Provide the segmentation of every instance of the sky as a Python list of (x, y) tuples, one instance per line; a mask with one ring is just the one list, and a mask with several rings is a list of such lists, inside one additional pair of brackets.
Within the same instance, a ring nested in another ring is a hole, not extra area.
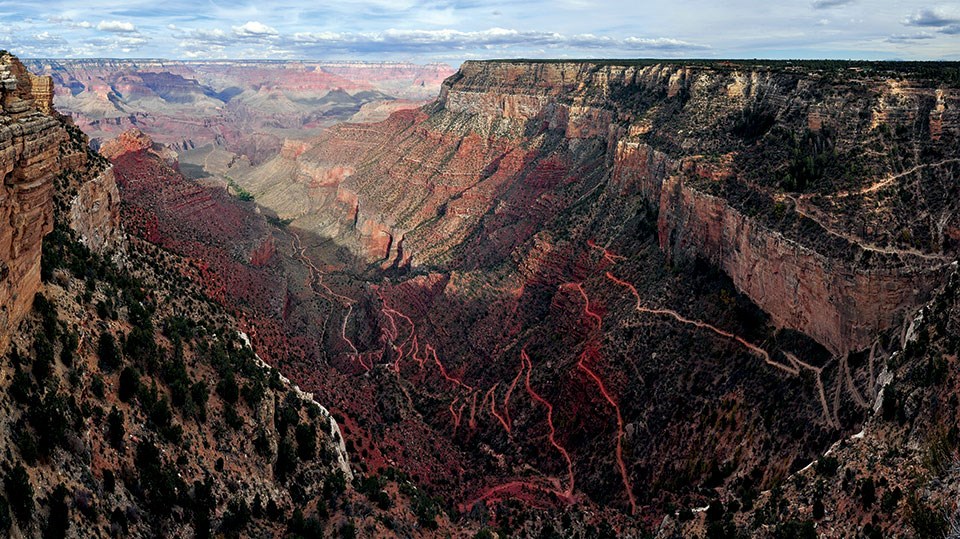
[(455, 65), (467, 59), (524, 57), (537, 58), (798, 58), (960, 60), (960, 2), (930, 2), (923, 0), (799, 0), (779, 3), (766, 0), (527, 0), (261, 0), (256, 2), (217, 0), (0, 0), (0, 47), (23, 57), (89, 57), (195, 59), (286, 59), (443, 62)]

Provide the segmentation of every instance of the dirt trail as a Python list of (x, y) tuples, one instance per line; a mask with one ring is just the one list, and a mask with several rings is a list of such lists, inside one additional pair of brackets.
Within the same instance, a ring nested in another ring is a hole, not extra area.
[[(355, 344), (346, 334), (346, 325), (352, 313), (355, 300), (334, 292), (323, 280), (324, 273), (305, 255), (306, 249), (300, 237), (296, 232), (291, 230), (290, 232), (293, 237), (292, 247), (300, 262), (310, 271), (310, 281), (309, 286), (314, 293), (333, 303), (341, 303), (346, 310), (341, 323), (340, 339), (352, 350), (351, 358), (367, 371), (372, 370), (372, 363), (368, 366), (364, 359), (364, 355), (360, 353)], [(316, 288), (316, 284), (320, 284), (326, 293), (319, 292)]]
[[(596, 353), (593, 343), (588, 343), (580, 356), (577, 365), (596, 385), (601, 395), (614, 410), (617, 426), (617, 432), (615, 454), (618, 470), (631, 507), (631, 513), (636, 515), (637, 505), (623, 455), (624, 420), (618, 404), (606, 387), (602, 379), (585, 363), (592, 351)], [(580, 294), (584, 302), (584, 312), (588, 317), (596, 322), (596, 333), (598, 337), (602, 330), (602, 317), (590, 308), (589, 298), (580, 282), (572, 285)], [(613, 260), (608, 256), (609, 252), (603, 249), (605, 259)]]
[(867, 241), (863, 238), (837, 228), (830, 224), (821, 210), (808, 201), (808, 199), (791, 195), (785, 196), (794, 203), (795, 210), (800, 216), (805, 217), (815, 222), (825, 231), (829, 234), (838, 237), (858, 246), (867, 251), (900, 256), (912, 257), (939, 262), (946, 264), (952, 262), (951, 258), (943, 255), (929, 254), (913, 248), (904, 248), (886, 247)]
[(638, 292), (632, 284), (618, 278), (608, 271), (605, 276), (613, 282), (628, 289), (636, 300), (635, 310), (641, 313), (670, 316), (679, 322), (699, 328), (706, 329), (720, 336), (734, 340), (762, 359), (766, 363), (787, 373), (793, 375), (799, 374), (799, 369), (795, 366), (789, 366), (773, 360), (767, 351), (737, 335), (702, 321), (689, 319), (670, 309), (652, 309), (644, 307)]
[(844, 198), (852, 196), (858, 196), (873, 193), (897, 181), (901, 178), (912, 174), (924, 168), (931, 168), (951, 163), (960, 163), (960, 158), (953, 158), (949, 159), (945, 159), (935, 163), (921, 163), (907, 170), (887, 177), (863, 188), (851, 191), (841, 191), (824, 198)]
[(552, 446), (558, 450), (561, 454), (566, 463), (568, 475), (568, 485), (564, 492), (567, 497), (572, 496), (575, 486), (572, 461), (567, 451), (556, 439), (556, 430), (553, 420), (553, 405), (548, 401), (532, 389), (531, 382), (532, 363), (525, 350), (521, 350), (521, 357), (526, 366), (526, 371), (525, 386), (528, 393), (533, 399), (547, 408), (547, 414), (546, 418), (549, 429), (549, 433), (548, 438)]

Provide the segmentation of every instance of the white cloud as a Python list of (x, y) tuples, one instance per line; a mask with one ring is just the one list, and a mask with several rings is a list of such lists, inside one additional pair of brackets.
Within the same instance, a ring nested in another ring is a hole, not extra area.
[(854, 3), (857, 0), (814, 0), (811, 5), (816, 9), (827, 9), (837, 7)]
[(653, 38), (641, 37), (615, 38), (590, 34), (568, 35), (552, 32), (525, 31), (501, 28), (491, 28), (483, 31), (465, 32), (451, 29), (433, 30), (410, 30), (390, 29), (377, 33), (342, 33), (336, 32), (298, 33), (293, 36), (294, 42), (350, 51), (386, 50), (417, 51), (461, 50), (473, 48), (497, 49), (543, 47), (630, 51), (659, 51), (702, 50), (710, 47), (677, 39), (661, 37)]
[(70, 28), (81, 29), (86, 29), (93, 28), (92, 22), (84, 21), (74, 21), (72, 18), (64, 16), (51, 16), (46, 19), (48, 22)]
[(34, 40), (39, 43), (46, 44), (66, 44), (66, 41), (62, 37), (52, 34), (48, 31), (44, 31), (33, 36)]
[(233, 31), (234, 35), (240, 38), (249, 38), (260, 39), (274, 37), (280, 35), (277, 30), (258, 21), (250, 21), (240, 26), (234, 26)]
[(927, 32), (919, 32), (914, 34), (896, 34), (889, 37), (887, 41), (891, 43), (908, 43), (933, 39), (937, 36)]
[(102, 20), (97, 26), (97, 30), (115, 33), (136, 33), (137, 29), (135, 25), (130, 22), (113, 20), (109, 21)]

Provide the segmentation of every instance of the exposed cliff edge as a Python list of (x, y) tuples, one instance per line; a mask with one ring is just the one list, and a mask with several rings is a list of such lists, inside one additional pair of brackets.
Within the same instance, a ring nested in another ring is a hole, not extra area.
[(5, 349), (11, 332), (29, 310), (40, 283), (40, 262), (43, 237), (52, 231), (56, 181), (61, 181), (56, 194), (69, 209), (69, 225), (91, 249), (98, 253), (119, 248), (122, 235), (119, 219), (119, 195), (111, 171), (105, 162), (87, 148), (85, 138), (68, 119), (57, 114), (52, 105), (53, 85), (50, 77), (32, 75), (13, 55), (5, 54), (0, 57), (0, 176), (4, 177), (0, 190), (0, 220), (4, 225), (0, 230), (0, 352)]

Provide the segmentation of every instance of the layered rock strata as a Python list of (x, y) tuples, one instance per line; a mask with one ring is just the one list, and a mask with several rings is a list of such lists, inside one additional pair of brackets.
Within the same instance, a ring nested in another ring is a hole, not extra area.
[(53, 229), (55, 179), (63, 180), (70, 213), (69, 223), (88, 246), (97, 251), (116, 248), (121, 233), (119, 223), (119, 197), (111, 171), (89, 151), (81, 134), (64, 118), (56, 114), (52, 106), (53, 88), (51, 78), (31, 75), (13, 55), (5, 54), (0, 57), (0, 178), (0, 272), (0, 351), (6, 348), (10, 334), (29, 309), (40, 282), (42, 238)]
[[(607, 183), (624, 196), (640, 194), (659, 215), (660, 245), (671, 259), (703, 258), (720, 268), (780, 326), (808, 334), (836, 354), (868, 347), (875, 333), (899, 323), (937, 287), (956, 249), (953, 232), (960, 222), (950, 189), (959, 166), (954, 152), (960, 131), (960, 92), (933, 79), (890, 80), (882, 73), (868, 74), (858, 67), (845, 68), (851, 79), (838, 81), (832, 72), (799, 66), (691, 65), (644, 63), (468, 62), (443, 84), (438, 102), (418, 114), (404, 111), (379, 124), (341, 125), (317, 140), (311, 149), (286, 152), (244, 181), (268, 206), (308, 228), (353, 247), (363, 259), (387, 266), (431, 266), (448, 261), (452, 251), (478, 230), (487, 230), (509, 207), (504, 201), (519, 180), (527, 183), (532, 213), (557, 211), (539, 194), (588, 175), (604, 174)], [(930, 158), (895, 151), (909, 139)], [(909, 199), (897, 193), (916, 189), (920, 195)]]

